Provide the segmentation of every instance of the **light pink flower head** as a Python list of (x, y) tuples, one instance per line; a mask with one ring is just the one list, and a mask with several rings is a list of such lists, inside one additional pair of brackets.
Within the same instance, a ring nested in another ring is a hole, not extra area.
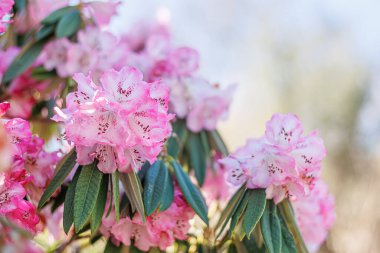
[(139, 169), (146, 160), (153, 162), (161, 151), (164, 142), (171, 132), (170, 121), (174, 116), (167, 113), (168, 90), (164, 84), (150, 83), (143, 81), (142, 73), (133, 67), (126, 67), (119, 71), (111, 70), (105, 71), (101, 77), (99, 87), (94, 83), (92, 77), (81, 74), (73, 75), (78, 84), (78, 90), (67, 95), (67, 109), (61, 111), (57, 108), (57, 114), (54, 119), (65, 122), (66, 138), (74, 143), (78, 156), (77, 162), (84, 165), (93, 162), (96, 158), (98, 162), (98, 168), (105, 173), (112, 173), (117, 169), (124, 172)]
[(309, 192), (314, 186), (315, 181), (320, 177), (321, 163), (326, 154), (326, 150), (322, 141), (315, 131), (308, 135), (303, 135), (303, 131), (299, 120), (295, 115), (289, 114), (285, 115), (279, 114), (275, 114), (267, 124), (267, 128), (265, 134), (262, 138), (248, 140), (246, 145), (239, 149), (228, 157), (219, 161), (227, 169), (228, 173), (227, 181), (235, 185), (240, 185), (246, 182), (248, 188), (261, 188), (266, 189), (267, 199), (274, 199), (275, 203), (280, 203), (285, 197), (294, 200), (309, 194)]
[(103, 2), (99, 1), (96, 1), (88, 3), (86, 5), (90, 15), (98, 26), (105, 26), (109, 24), (111, 19), (117, 12), (117, 7), (122, 3), (119, 1), (111, 1)]
[(8, 23), (8, 21), (4, 21), (3, 19), (5, 15), (9, 14), (12, 9), (12, 7), (14, 4), (14, 0), (2, 0), (0, 3), (0, 34), (4, 32), (5, 32), (5, 28), (3, 24), (6, 23)]
[(316, 252), (321, 244), (326, 240), (328, 232), (332, 227), (335, 220), (335, 205), (333, 196), (328, 191), (327, 185), (323, 181), (319, 180), (315, 185), (314, 189), (311, 191), (309, 196), (299, 198), (292, 203), (299, 228), (307, 246), (310, 252)]

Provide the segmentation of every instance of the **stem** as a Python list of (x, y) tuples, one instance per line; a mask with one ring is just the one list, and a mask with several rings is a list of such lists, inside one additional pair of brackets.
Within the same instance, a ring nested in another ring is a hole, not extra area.
[(307, 253), (308, 253), (308, 250), (306, 246), (302, 236), (297, 225), (291, 204), (289, 200), (287, 199), (286, 199), (280, 203), (278, 207), (279, 207), (281, 213), (289, 229), (293, 235), (295, 240), (296, 245), (298, 252)]

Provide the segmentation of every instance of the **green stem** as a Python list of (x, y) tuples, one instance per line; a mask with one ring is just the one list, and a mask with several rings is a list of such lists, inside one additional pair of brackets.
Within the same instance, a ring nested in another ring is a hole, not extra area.
[(304, 241), (297, 225), (291, 204), (289, 200), (285, 198), (285, 200), (281, 202), (278, 206), (283, 217), (289, 229), (290, 230), (294, 237), (297, 249), (298, 252), (307, 253), (308, 253), (308, 251)]

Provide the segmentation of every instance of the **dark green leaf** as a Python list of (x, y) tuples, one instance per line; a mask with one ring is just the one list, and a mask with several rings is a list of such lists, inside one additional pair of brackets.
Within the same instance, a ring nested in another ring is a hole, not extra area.
[(66, 185), (62, 185), (61, 188), (60, 192), (58, 194), (54, 199), (54, 200), (53, 204), (51, 208), (51, 212), (55, 212), (56, 209), (64, 203), (65, 198), (67, 190), (68, 187)]
[(221, 153), (225, 156), (229, 155), (228, 154), (228, 149), (220, 135), (218, 131), (216, 130), (208, 132), (209, 133), (209, 137), (211, 140), (211, 144), (214, 150), (215, 150)]
[(67, 177), (69, 175), (76, 163), (76, 153), (74, 149), (73, 149), (66, 155), (61, 159), (57, 166), (55, 175), (54, 176), (49, 185), (43, 194), (38, 205), (38, 208), (41, 209), (53, 194), (62, 184)]
[(77, 170), (68, 188), (66, 195), (64, 204), (63, 219), (63, 227), (66, 234), (68, 234), (72, 224), (73, 224), (74, 214), (74, 202), (75, 190), (78, 179), (81, 172), (81, 165)]
[(200, 134), (190, 133), (187, 142), (187, 153), (189, 157), (189, 162), (190, 168), (194, 169), (195, 173), (195, 176), (198, 182), (199, 186), (202, 186), (204, 182), (206, 173), (207, 155), (201, 140)]
[(57, 10), (52, 13), (47, 17), (42, 20), (41, 23), (45, 25), (55, 24), (57, 22), (64, 16), (76, 8), (72, 6), (68, 6)]
[(269, 201), (266, 205), (265, 210), (260, 221), (261, 226), (261, 230), (264, 241), (265, 246), (269, 253), (276, 253), (281, 252), (282, 244), (281, 224), (277, 214), (277, 209), (273, 201)]
[(108, 191), (108, 182), (109, 178), (108, 174), (104, 174), (102, 180), (99, 193), (96, 202), (96, 204), (91, 217), (91, 230), (93, 234), (97, 231), (101, 223), (102, 218), (104, 214), (107, 199)]
[(36, 36), (36, 40), (38, 41), (42, 41), (41, 40), (45, 39), (54, 34), (55, 27), (52, 25), (46, 25), (48, 26), (44, 26), (37, 32)]
[(119, 172), (117, 171), (115, 171), (112, 175), (113, 196), (113, 197), (115, 205), (115, 219), (117, 223), (119, 221), (120, 209), (120, 198), (119, 181)]
[(176, 161), (172, 159), (170, 162), (174, 169), (177, 181), (182, 192), (184, 196), (188, 203), (203, 221), (208, 225), (208, 216), (207, 218), (208, 213), (207, 206), (203, 197), (198, 189), (193, 184), (188, 176), (183, 170), (180, 165)]
[(28, 47), (22, 50), (20, 54), (14, 59), (4, 74), (2, 82), (7, 83), (24, 72), (26, 70), (32, 65), (39, 55), (45, 43), (44, 41), (39, 41), (32, 44)]
[(219, 219), (215, 229), (216, 230), (220, 228), (218, 235), (217, 233), (217, 238), (220, 236), (231, 217), (233, 216), (237, 209), (243, 197), (246, 190), (246, 187), (244, 183), (239, 189), (232, 197), (227, 204), (225, 208), (222, 212), (221, 216)]
[(145, 222), (145, 212), (142, 195), (142, 188), (141, 183), (137, 175), (133, 171), (126, 174), (122, 173), (120, 175), (121, 182), (133, 209), (137, 210), (141, 216), (144, 222)]
[(121, 246), (118, 246), (114, 245), (110, 239), (107, 242), (104, 252), (105, 253), (120, 253), (122, 249), (122, 244), (119, 245)]
[(163, 194), (161, 198), (161, 204), (159, 209), (160, 211), (164, 211), (168, 209), (172, 203), (173, 201), (174, 195), (174, 191), (173, 180), (170, 173), (168, 173), (166, 174), (167, 178), (165, 179), (165, 183), (166, 182), (163, 190)]
[(280, 221), (281, 227), (282, 239), (282, 251), (285, 253), (297, 253), (297, 251), (295, 243), (293, 236), (289, 230), (289, 229), (281, 215), (280, 212), (278, 216)]
[(55, 32), (55, 34), (57, 38), (68, 37), (74, 34), (79, 30), (81, 23), (81, 18), (79, 10), (75, 9), (74, 9), (64, 15), (58, 22)]
[(48, 71), (43, 68), (45, 67), (37, 67), (32, 70), (32, 78), (36, 80), (42, 81), (48, 79), (49, 79), (57, 77), (57, 75), (55, 71)]
[(74, 201), (74, 227), (76, 233), (80, 231), (84, 226), (90, 217), (94, 209), (100, 188), (101, 183), (103, 174), (97, 169), (97, 163), (95, 162), (91, 164), (84, 166), (78, 180), (76, 187)]
[(177, 121), (176, 121), (172, 124), (173, 128), (173, 136), (172, 136), (168, 139), (167, 146), (167, 150), (169, 155), (173, 157), (178, 157), (179, 153), (181, 152), (186, 141), (188, 135), (188, 131), (186, 127), (186, 123), (185, 120), (178, 119)]
[(19, 13), (25, 9), (26, 5), (27, 5), (26, 0), (16, 0), (14, 5), (15, 13)]
[(164, 198), (166, 198), (166, 202), (170, 201), (170, 197), (173, 199), (173, 193), (171, 194), (172, 196), (165, 196), (166, 192), (166, 188), (169, 188), (172, 182), (168, 182), (169, 178), (169, 174), (168, 170), (165, 165), (161, 160), (157, 160), (150, 168), (147, 172), (146, 177), (144, 183), (144, 205), (146, 209), (146, 214), (149, 216), (157, 209)]
[(248, 197), (248, 203), (246, 211), (243, 218), (243, 227), (247, 236), (248, 237), (249, 237), (251, 233), (262, 216), (265, 209), (266, 201), (266, 197), (265, 190), (263, 189), (255, 189), (253, 190), (251, 189), (247, 191)]
[(265, 247), (259, 247), (257, 244), (254, 237), (249, 238), (245, 237), (242, 242), (245, 246), (248, 252), (260, 253), (264, 253), (266, 252)]
[(229, 231), (230, 238), (240, 218), (244, 212), (247, 206), (250, 195), (249, 193), (245, 192), (239, 205), (234, 214), (232, 215), (231, 220)]

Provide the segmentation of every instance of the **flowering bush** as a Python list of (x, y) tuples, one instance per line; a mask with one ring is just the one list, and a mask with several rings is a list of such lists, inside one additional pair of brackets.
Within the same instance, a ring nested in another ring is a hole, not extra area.
[(123, 35), (118, 36), (104, 29), (117, 13), (118, 1), (99, 2), (83, 1), (77, 5), (71, 5), (65, 0), (56, 1), (34, 0), (30, 1), (1, 1), (0, 6), (0, 33), (7, 33), (1, 36), (0, 65), (0, 230), (4, 235), (0, 240), (0, 250), (10, 252), (62, 252), (70, 248), (84, 250), (94, 244), (105, 245), (104, 252), (116, 252), (126, 249), (132, 252), (160, 252), (169, 249), (176, 252), (200, 251), (231, 252), (299, 252), (316, 251), (323, 242), (335, 219), (333, 198), (321, 178), (321, 163), (327, 152), (316, 131), (305, 134), (299, 118), (292, 114), (275, 114), (268, 123), (263, 137), (249, 140), (245, 146), (230, 154), (217, 130), (218, 121), (226, 119), (236, 85), (223, 86), (209, 81), (198, 73), (200, 57), (197, 51), (188, 47), (174, 45), (168, 27), (162, 24), (139, 23)]

